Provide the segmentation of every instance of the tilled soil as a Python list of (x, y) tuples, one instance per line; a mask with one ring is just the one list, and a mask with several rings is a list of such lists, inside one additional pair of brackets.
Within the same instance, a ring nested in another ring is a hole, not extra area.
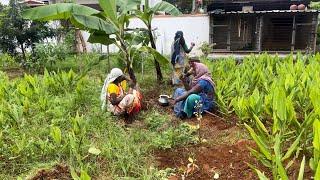
[[(200, 144), (187, 146), (164, 150), (156, 150), (153, 154), (155, 158), (157, 167), (160, 169), (172, 168), (176, 170), (176, 174), (169, 178), (170, 180), (183, 179), (182, 176), (189, 180), (214, 179), (214, 176), (219, 176), (219, 179), (249, 180), (254, 179), (258, 179), (255, 172), (250, 168), (248, 164), (255, 166), (269, 177), (271, 177), (271, 173), (253, 157), (250, 154), (248, 147), (256, 148), (255, 142), (248, 140), (248, 135), (244, 129), (236, 125), (237, 119), (236, 117), (221, 118), (207, 114), (206, 113), (201, 121), (201, 138), (206, 141)], [(183, 122), (186, 122), (194, 126), (200, 122), (194, 118), (186, 120), (175, 119), (171, 107), (163, 107), (158, 104), (157, 100), (160, 94), (159, 90), (153, 89), (144, 94), (144, 111), (153, 108), (160, 110), (162, 109), (164, 113), (172, 114), (172, 123), (177, 125)], [(50, 170), (41, 170), (32, 178), (33, 180), (44, 179), (71, 179), (68, 167), (58, 165)], [(290, 179), (296, 179), (300, 161), (296, 161), (289, 170), (289, 175)], [(305, 178), (310, 179), (312, 172), (307, 167)], [(194, 161), (194, 168), (188, 168), (188, 163), (190, 165), (189, 157)]]
[(5, 71), (8, 76), (10, 80), (13, 79), (20, 77), (22, 77), (24, 75), (24, 71), (20, 68), (6, 68), (8, 69), (3, 69), (4, 73)]
[[(259, 166), (255, 159), (251, 157), (247, 146), (254, 146), (254, 142), (243, 140), (233, 145), (221, 145), (217, 146), (207, 145), (202, 146), (200, 145), (167, 150), (165, 151), (160, 151), (155, 153), (159, 168), (162, 169), (168, 168), (168, 167), (177, 169), (178, 173), (174, 178), (180, 179), (183, 174), (185, 175), (187, 179), (212, 179), (215, 174), (219, 174), (219, 179), (257, 179), (256, 174), (252, 171), (247, 163)], [(196, 161), (193, 163), (199, 167), (196, 168), (187, 175), (186, 173), (188, 168), (187, 167), (190, 162), (188, 160), (189, 157)]]
[(69, 169), (69, 167), (65, 165), (59, 165), (59, 164), (50, 169), (42, 169), (37, 172), (36, 175), (31, 178), (31, 180), (53, 180), (57, 179), (62, 180), (67, 180), (72, 179)]
[[(255, 143), (248, 140), (240, 140), (234, 135), (238, 133), (240, 134), (245, 132), (236, 126), (236, 118), (230, 118), (229, 123), (225, 120), (206, 114), (201, 121), (201, 137), (206, 140), (206, 143), (184, 147), (181, 147), (173, 149), (163, 150), (156, 151), (154, 154), (156, 158), (158, 167), (161, 169), (171, 168), (176, 169), (177, 175), (170, 178), (173, 179), (182, 179), (182, 174), (188, 179), (213, 179), (214, 175), (219, 175), (219, 179), (257, 179), (257, 177), (248, 164), (249, 164), (263, 168), (251, 155), (247, 147), (255, 147)], [(199, 167), (192, 170), (187, 175), (189, 161), (188, 158), (195, 160), (194, 164)], [(194, 118), (185, 122), (194, 125), (200, 123)]]

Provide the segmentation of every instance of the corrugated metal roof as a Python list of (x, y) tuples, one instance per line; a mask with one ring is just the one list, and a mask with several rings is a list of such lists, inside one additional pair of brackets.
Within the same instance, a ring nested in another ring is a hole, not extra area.
[(268, 11), (231, 11), (227, 12), (223, 11), (212, 11), (208, 13), (210, 14), (258, 14), (275, 13), (319, 13), (320, 11), (318, 10), (272, 10)]

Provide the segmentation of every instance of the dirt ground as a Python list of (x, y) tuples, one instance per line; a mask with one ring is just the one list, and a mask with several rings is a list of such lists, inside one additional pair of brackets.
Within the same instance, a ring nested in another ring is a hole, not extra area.
[[(165, 150), (155, 150), (153, 154), (156, 160), (155, 164), (160, 169), (170, 168), (175, 169), (175, 174), (168, 179), (173, 180), (178, 180), (183, 178), (190, 180), (213, 179), (217, 178), (222, 180), (227, 179), (241, 180), (258, 179), (255, 172), (250, 168), (248, 164), (258, 167), (258, 169), (265, 172), (268, 177), (271, 177), (271, 173), (254, 158), (250, 154), (250, 152), (247, 147), (257, 148), (254, 142), (247, 139), (250, 139), (244, 128), (237, 125), (237, 117), (225, 117), (222, 119), (209, 114), (205, 114), (202, 119), (200, 128), (201, 132), (201, 138), (205, 140), (200, 144), (181, 147)], [(182, 120), (175, 118), (172, 112), (172, 107), (162, 107), (158, 105), (157, 100), (160, 94), (159, 90), (155, 89), (144, 94), (144, 110), (155, 108), (163, 112), (163, 113), (172, 114), (172, 123), (175, 124), (186, 122), (192, 125), (195, 125), (199, 122), (194, 118), (187, 120)], [(58, 165), (50, 170), (40, 170), (32, 180), (45, 179), (66, 179), (70, 178), (69, 168)], [(299, 163), (295, 163), (289, 170), (290, 179), (296, 179), (299, 167)], [(143, 123), (140, 121), (135, 121), (131, 127), (143, 127)], [(194, 168), (188, 168), (188, 164), (190, 164), (189, 157), (194, 161)], [(307, 179), (310, 179), (311, 175), (311, 171), (307, 168), (306, 175)], [(220, 114), (216, 113), (218, 116), (222, 117)]]
[(7, 69), (3, 69), (2, 71), (6, 72), (6, 73), (11, 81), (12, 78), (13, 79), (20, 77), (22, 77), (24, 75), (24, 71), (20, 68), (9, 68)]
[[(225, 118), (220, 118), (207, 114), (205, 114), (201, 122), (200, 130), (202, 139), (205, 139), (205, 142), (197, 145), (193, 145), (185, 147), (181, 147), (165, 150), (158, 150), (154, 152), (156, 163), (159, 169), (171, 168), (176, 170), (176, 175), (171, 177), (170, 179), (181, 179), (184, 174), (186, 179), (213, 179), (214, 175), (218, 174), (220, 179), (257, 179), (256, 173), (252, 171), (247, 163), (261, 167), (255, 159), (251, 157), (247, 146), (255, 147), (255, 143), (245, 139), (248, 139), (247, 133), (241, 128), (236, 125), (237, 118), (233, 117)], [(160, 94), (156, 89), (145, 94), (146, 104), (146, 109), (153, 108), (161, 109), (166, 113), (172, 113), (172, 107), (162, 107), (157, 104), (157, 99)], [(198, 124), (198, 121), (194, 118), (187, 120), (180, 120), (173, 117), (174, 123), (179, 123), (186, 122), (192, 125)], [(194, 164), (199, 167), (193, 170), (186, 175), (188, 169), (187, 167), (189, 163), (188, 158), (191, 158), (195, 161)], [(222, 116), (216, 113), (215, 114), (221, 117)]]
[(30, 180), (54, 180), (52, 179), (67, 180), (72, 179), (69, 169), (69, 167), (65, 165), (57, 165), (50, 169), (42, 169), (37, 172)]
[[(237, 126), (234, 120), (229, 123), (224, 122), (220, 119), (207, 114), (203, 118), (201, 126), (201, 135), (207, 142), (198, 145), (194, 145), (186, 147), (181, 147), (173, 149), (158, 151), (154, 154), (156, 158), (158, 167), (161, 169), (172, 168), (177, 170), (178, 174), (170, 179), (181, 179), (182, 175), (185, 175), (187, 179), (213, 179), (214, 175), (219, 176), (219, 179), (257, 179), (257, 177), (248, 164), (248, 163), (255, 166), (261, 167), (255, 159), (249, 155), (250, 153), (247, 147), (255, 147), (254, 142), (244, 139), (246, 134)], [(189, 163), (188, 158), (191, 158), (195, 161), (194, 164), (199, 166), (187, 174), (186, 173), (188, 169), (187, 167)], [(196, 119), (186, 121), (191, 124), (197, 123)]]
[[(176, 170), (176, 174), (168, 179), (173, 180), (183, 179), (182, 177), (189, 180), (214, 179), (215, 176), (222, 180), (228, 179), (241, 180), (258, 179), (256, 173), (252, 170), (248, 164), (255, 166), (272, 180), (271, 172), (254, 158), (247, 147), (256, 148), (255, 142), (251, 140), (248, 134), (244, 128), (237, 124), (238, 118), (235, 116), (220, 118), (219, 117), (224, 117), (216, 111), (215, 113), (218, 117), (207, 114), (204, 115), (200, 125), (201, 137), (206, 141), (200, 144), (181, 147), (165, 150), (158, 150), (153, 153), (156, 160), (156, 164), (159, 169), (171, 168)], [(174, 117), (172, 111), (172, 107), (162, 107), (156, 102), (159, 94), (157, 91), (154, 91), (147, 95), (148, 99), (147, 103), (147, 108), (151, 107), (155, 107), (158, 109), (163, 109), (164, 113), (172, 113), (173, 123), (179, 123), (186, 122), (192, 125), (195, 125), (199, 123), (196, 118), (185, 120), (181, 120)], [(301, 160), (302, 159), (295, 161), (292, 166), (288, 169), (288, 178), (293, 180), (297, 178)], [(310, 168), (306, 165), (305, 174), (305, 179), (311, 179), (312, 175)], [(191, 170), (187, 167), (190, 163), (189, 158), (193, 159), (196, 167)]]

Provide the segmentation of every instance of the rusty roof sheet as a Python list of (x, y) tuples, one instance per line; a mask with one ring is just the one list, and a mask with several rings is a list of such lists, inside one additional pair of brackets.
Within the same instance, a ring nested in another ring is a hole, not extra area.
[(207, 12), (210, 14), (223, 14), (221, 15), (226, 14), (258, 14), (275, 13), (319, 13), (320, 11), (318, 10), (276, 10), (260, 11), (230, 11), (226, 12), (222, 10), (221, 11), (215, 10), (216, 11)]

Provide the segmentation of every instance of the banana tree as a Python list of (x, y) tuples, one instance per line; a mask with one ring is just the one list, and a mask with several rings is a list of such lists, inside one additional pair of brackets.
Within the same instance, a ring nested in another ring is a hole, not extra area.
[[(155, 14), (156, 13), (161, 11), (175, 16), (180, 15), (181, 13), (175, 6), (167, 2), (162, 1), (162, 2), (157, 3), (155, 6), (151, 7), (149, 5), (149, 0), (145, 0), (145, 6), (143, 11), (136, 11), (136, 17), (137, 17), (145, 24), (147, 28), (150, 41), (151, 45), (152, 48), (156, 50), (156, 46), (154, 37), (152, 31), (152, 20)], [(157, 77), (158, 81), (162, 81), (163, 78), (160, 65), (155, 56), (154, 58), (154, 62), (156, 69)]]
[[(132, 66), (134, 54), (137, 53), (136, 49), (132, 46), (138, 46), (137, 39), (132, 37), (131, 32), (127, 28), (133, 15), (129, 14), (128, 12), (135, 10), (141, 2), (140, 0), (99, 0), (100, 7), (102, 8), (103, 12), (98, 11), (89, 7), (72, 3), (61, 3), (29, 9), (23, 13), (23, 16), (28, 19), (35, 20), (41, 20), (45, 21), (54, 20), (62, 20), (60, 19), (69, 20), (75, 27), (86, 30), (90, 33), (89, 42), (94, 43), (98, 43), (106, 45), (115, 44), (119, 49), (120, 53), (123, 57), (129, 74), (131, 79), (136, 83), (136, 78)], [(148, 52), (157, 56), (161, 55), (155, 51), (151, 51), (148, 47), (143, 49), (148, 51)], [(170, 62), (162, 56), (161, 61), (164, 63)], [(144, 47), (143, 43), (141, 47)]]

